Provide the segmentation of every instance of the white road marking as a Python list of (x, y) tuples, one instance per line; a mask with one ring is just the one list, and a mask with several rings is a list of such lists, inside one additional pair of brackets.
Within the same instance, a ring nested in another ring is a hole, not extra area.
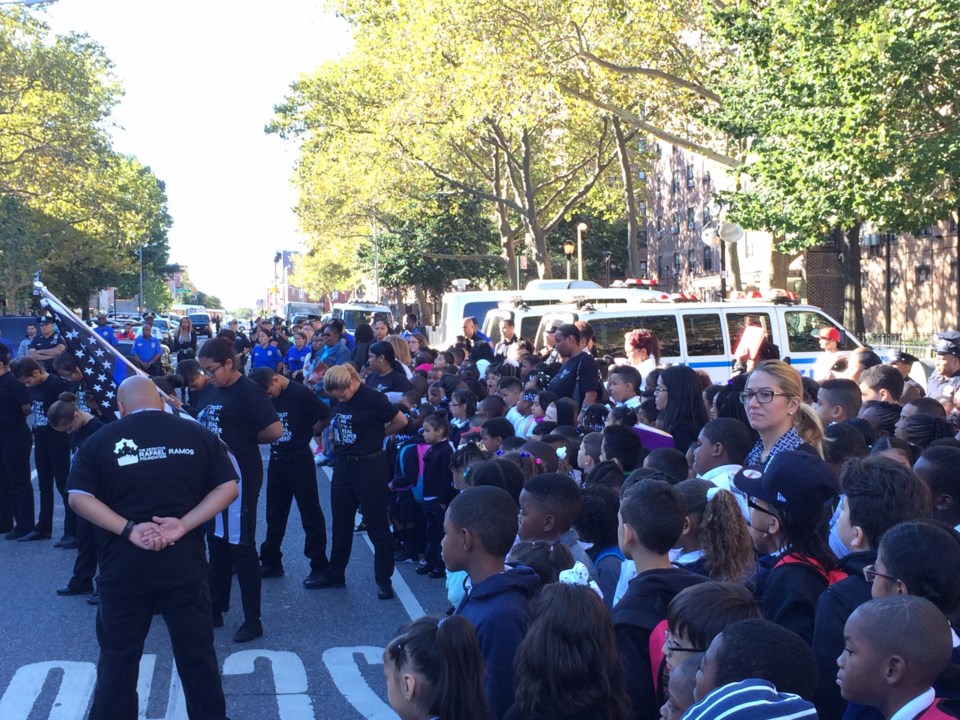
[(310, 696), (306, 694), (308, 688), (306, 671), (300, 657), (293, 652), (256, 649), (233, 653), (225, 661), (223, 667), (223, 675), (235, 675), (254, 673), (256, 659), (265, 658), (270, 660), (277, 697), (279, 715), (282, 720), (312, 720), (315, 716)]
[(18, 720), (29, 717), (51, 671), (58, 669), (63, 670), (63, 676), (49, 715), (49, 720), (83, 720), (93, 693), (96, 677), (96, 665), (90, 662), (48, 661), (22, 666), (17, 670), (0, 701), (0, 717), (9, 720)]
[(337, 688), (351, 705), (367, 720), (396, 720), (396, 715), (392, 710), (368, 684), (362, 675), (354, 658), (355, 654), (361, 654), (369, 664), (382, 664), (383, 648), (366, 646), (330, 648), (324, 652), (322, 658)]
[[(395, 569), (392, 579), (395, 593), (400, 600), (404, 608), (411, 620), (421, 618), (426, 614), (423, 608), (398, 569)], [(363, 536), (367, 545), (372, 552), (375, 550), (366, 532)]]

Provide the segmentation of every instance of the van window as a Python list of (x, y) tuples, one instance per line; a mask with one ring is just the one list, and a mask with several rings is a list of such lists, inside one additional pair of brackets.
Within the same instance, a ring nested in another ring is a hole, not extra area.
[(810, 311), (785, 311), (784, 317), (787, 330), (789, 347), (790, 352), (820, 352), (819, 340), (813, 334), (822, 328), (836, 328), (844, 340), (837, 348), (843, 350), (854, 349), (854, 345), (847, 340), (845, 332), (827, 317), (819, 313)]
[(527, 340), (532, 342), (536, 340), (536, 335), (542, 315), (534, 314), (527, 314), (522, 319), (519, 327), (515, 329), (522, 339)]
[(683, 319), (687, 349), (687, 353), (690, 357), (725, 355), (723, 341), (721, 320), (719, 314), (713, 313), (703, 314), (684, 314)]
[(764, 330), (768, 341), (775, 342), (771, 329), (772, 325), (770, 315), (765, 312), (754, 312), (750, 313), (736, 312), (725, 312), (730, 342), (731, 351), (737, 348), (744, 330), (749, 325), (755, 325), (759, 324)]
[(469, 317), (476, 317), (478, 324), (482, 323), (488, 311), (497, 308), (498, 302), (495, 300), (477, 301), (468, 302), (464, 305), (462, 318), (458, 322), (462, 323), (462, 319)]
[(657, 337), (661, 348), (661, 357), (680, 357), (680, 347), (677, 320), (674, 314), (666, 315), (595, 318), (589, 321), (595, 335), (594, 341), (597, 356), (610, 355), (618, 357), (624, 357), (624, 338), (627, 333), (642, 328), (649, 330)]

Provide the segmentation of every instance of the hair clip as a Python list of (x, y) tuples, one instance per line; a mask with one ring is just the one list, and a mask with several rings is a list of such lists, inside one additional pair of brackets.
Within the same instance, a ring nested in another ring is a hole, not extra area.
[(706, 495), (707, 502), (711, 502), (723, 488), (717, 487), (712, 487), (707, 490)]
[(498, 449), (495, 453), (496, 456), (501, 457), (505, 455), (505, 451), (501, 450), (503, 449)]

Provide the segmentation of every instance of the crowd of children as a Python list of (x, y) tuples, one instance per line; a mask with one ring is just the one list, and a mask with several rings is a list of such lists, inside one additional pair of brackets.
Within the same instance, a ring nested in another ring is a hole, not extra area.
[[(560, 369), (521, 352), (498, 364), (482, 337), (437, 354), (418, 341), (407, 390), (393, 401), (408, 425), (386, 441), (393, 469), (390, 508), (397, 562), (417, 562), (416, 572), (446, 581), (450, 610), (446, 619), (422, 619), (401, 630), (386, 649), (385, 664), (391, 703), (402, 718), (485, 718), (591, 720), (807, 717), (898, 720), (953, 715), (953, 699), (960, 696), (960, 550), (960, 442), (921, 417), (948, 418), (945, 406), (919, 399), (900, 409), (897, 378), (883, 370), (826, 381), (821, 388), (780, 360), (764, 360), (720, 387), (684, 365), (666, 368), (611, 365), (598, 391), (572, 397), (554, 378)], [(568, 363), (573, 326), (561, 326)]]

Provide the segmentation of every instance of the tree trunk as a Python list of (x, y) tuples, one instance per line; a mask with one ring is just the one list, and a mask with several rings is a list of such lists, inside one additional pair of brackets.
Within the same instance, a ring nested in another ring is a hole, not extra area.
[(865, 329), (862, 304), (860, 236), (861, 223), (857, 222), (841, 234), (840, 241), (844, 282), (844, 301), (843, 324), (858, 336), (863, 336)]
[(617, 153), (620, 165), (624, 189), (625, 204), (627, 219), (627, 244), (629, 268), (628, 277), (639, 277), (639, 250), (638, 243), (639, 229), (636, 199), (634, 194), (633, 175), (631, 170), (625, 137), (622, 128), (620, 118), (614, 115), (612, 121), (617, 147)]
[(743, 287), (741, 279), (741, 272), (738, 248), (739, 243), (729, 244), (721, 242), (721, 252), (726, 251), (728, 261), (726, 265), (729, 271), (730, 278), (732, 278), (732, 288), (727, 288), (737, 291), (742, 291)]
[[(506, 264), (505, 270), (509, 287), (514, 290), (518, 290), (516, 274), (514, 270), (516, 266), (516, 242), (517, 231), (512, 228), (509, 215), (510, 210), (504, 202), (497, 202), (498, 229), (500, 238), (501, 256)], [(503, 170), (501, 151), (495, 148), (492, 153), (493, 173), (492, 191), (495, 197), (505, 197)]]
[(783, 240), (783, 237), (777, 237), (773, 245), (773, 249), (771, 253), (769, 283), (770, 288), (787, 288), (789, 269), (790, 264), (798, 257), (797, 253), (789, 254), (776, 251), (777, 243)]

